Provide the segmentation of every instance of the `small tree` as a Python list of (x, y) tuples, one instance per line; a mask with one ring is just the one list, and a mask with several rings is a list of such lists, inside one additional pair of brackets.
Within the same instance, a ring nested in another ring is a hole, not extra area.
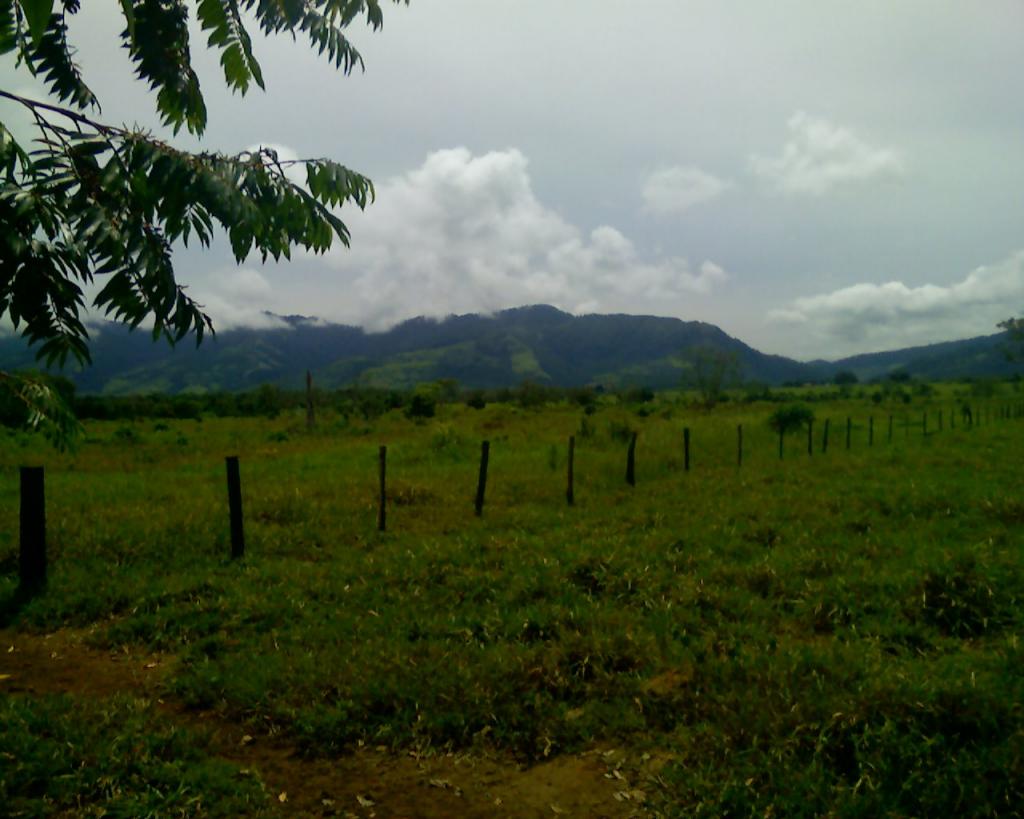
[(843, 370), (836, 374), (833, 380), (836, 385), (842, 387), (848, 387), (858, 383), (860, 381), (854, 372), (847, 370)]
[(702, 403), (708, 409), (713, 408), (722, 398), (726, 389), (738, 379), (739, 369), (738, 357), (735, 352), (714, 347), (703, 346), (694, 348), (689, 353), (692, 368), (688, 379), (698, 392)]
[(783, 434), (801, 429), (813, 422), (815, 417), (814, 412), (804, 404), (793, 404), (778, 408), (770, 417), (769, 424), (772, 429)]
[(1018, 318), (1010, 318), (1006, 320), (998, 323), (998, 327), (1006, 332), (1011, 343), (1010, 347), (1006, 348), (1006, 356), (1011, 360), (1015, 360), (1019, 359), (1024, 348), (1024, 319)]

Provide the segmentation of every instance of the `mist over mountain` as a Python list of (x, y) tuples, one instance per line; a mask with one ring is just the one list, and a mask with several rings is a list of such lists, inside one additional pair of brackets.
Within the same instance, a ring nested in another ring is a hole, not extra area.
[[(675, 387), (684, 381), (697, 348), (712, 348), (734, 354), (743, 380), (770, 383), (828, 380), (841, 370), (853, 371), (861, 380), (884, 377), (895, 370), (930, 379), (1011, 375), (1021, 367), (1007, 358), (1005, 333), (829, 361), (802, 362), (760, 352), (708, 323), (659, 317), (626, 315), (572, 315), (549, 306), (539, 305), (505, 310), (492, 315), (467, 314), (439, 320), (416, 318), (379, 333), (299, 316), (281, 316), (282, 328), (239, 328), (222, 331), (198, 347), (186, 341), (173, 348), (163, 342), (154, 343), (145, 331), (131, 332), (119, 324), (105, 323), (92, 335), (93, 366), (64, 371), (83, 392), (113, 394), (251, 389), (265, 382), (299, 389), (307, 369), (313, 371), (318, 387), (331, 388), (356, 384), (404, 388), (441, 378), (453, 378), (466, 387), (509, 387), (527, 380), (561, 386), (581, 385)], [(0, 369), (36, 368), (33, 354), (19, 337), (0, 337)]]

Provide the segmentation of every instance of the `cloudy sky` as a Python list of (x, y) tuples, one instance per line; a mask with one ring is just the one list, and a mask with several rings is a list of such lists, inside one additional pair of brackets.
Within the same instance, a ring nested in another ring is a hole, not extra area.
[[(235, 152), (262, 143), (296, 157), (332, 157), (374, 178), (378, 200), (366, 213), (342, 210), (353, 232), (353, 248), (278, 265), (234, 264), (223, 242), (207, 252), (184, 248), (176, 256), (179, 274), (223, 326), (253, 320), (265, 309), (383, 328), (410, 316), (483, 311), (546, 302), (574, 312), (646, 313), (707, 321), (765, 351), (803, 358), (829, 357), (989, 333), (1001, 319), (1024, 312), (1024, 70), (1024, 2), (806, 0), (759, 3), (719, 0), (413, 0), (410, 6), (388, 6), (383, 32), (356, 27), (351, 34), (366, 58), (366, 73), (343, 78), (300, 41), (254, 38), (268, 88), (241, 98), (225, 90), (217, 60), (196, 36), (192, 48), (211, 114), (203, 147)], [(150, 96), (133, 78), (127, 55), (117, 48), (118, 3), (87, 3), (71, 28), (86, 77), (101, 98), (104, 119), (159, 129)], [(2, 87), (30, 92), (34, 82), (8, 60), (0, 64)], [(4, 122), (18, 115), (4, 105)]]

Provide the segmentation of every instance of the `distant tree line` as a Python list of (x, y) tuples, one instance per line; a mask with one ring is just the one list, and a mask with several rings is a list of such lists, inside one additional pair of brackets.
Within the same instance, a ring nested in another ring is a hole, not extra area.
[[(566, 388), (526, 381), (516, 386), (491, 389), (465, 389), (454, 379), (443, 379), (404, 390), (370, 386), (352, 386), (335, 389), (314, 389), (314, 400), (318, 411), (328, 411), (347, 419), (371, 420), (396, 409), (413, 421), (432, 418), (441, 405), (462, 404), (478, 410), (495, 403), (529, 410), (563, 402), (578, 407), (586, 415), (595, 413), (602, 404), (631, 405), (640, 417), (651, 413), (662, 399), (705, 411), (717, 404), (768, 402), (775, 403), (820, 402), (844, 399), (863, 400), (878, 404), (906, 404), (935, 395), (932, 383), (914, 380), (902, 372), (885, 379), (864, 384), (838, 375), (831, 384), (788, 384), (778, 388), (750, 381), (727, 390), (715, 388), (713, 403), (704, 389), (658, 393), (648, 386), (606, 387), (599, 385)], [(35, 378), (45, 378), (81, 420), (198, 419), (205, 417), (275, 417), (283, 413), (304, 410), (307, 400), (305, 390), (289, 390), (269, 383), (245, 392), (116, 395), (76, 394), (74, 383), (64, 377), (35, 374)], [(1008, 379), (977, 379), (965, 381), (960, 393), (976, 397), (990, 397), (1005, 389), (1020, 390), (1021, 376)], [(0, 391), (0, 426), (15, 428), (26, 426), (29, 420), (26, 404)]]

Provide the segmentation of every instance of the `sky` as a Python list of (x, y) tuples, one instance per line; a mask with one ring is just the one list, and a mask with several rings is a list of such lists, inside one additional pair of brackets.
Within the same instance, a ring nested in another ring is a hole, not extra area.
[[(177, 274), (220, 326), (273, 323), (263, 312), (310, 315), (378, 330), (413, 316), (489, 311), (544, 302), (571, 312), (651, 314), (712, 323), (760, 350), (801, 359), (827, 358), (987, 334), (1003, 319), (1024, 313), (1024, 53), (1024, 4), (1019, 0), (960, 1), (792, 0), (758, 3), (729, 0), (413, 0), (409, 6), (388, 4), (380, 33), (358, 23), (349, 33), (366, 60), (366, 72), (344, 77), (300, 39), (253, 37), (267, 87), (242, 97), (226, 89), (217, 59), (197, 32), (191, 48), (211, 117), (201, 143), (183, 134), (171, 140), (182, 146), (236, 152), (259, 145), (274, 146), (283, 157), (331, 157), (374, 178), (378, 199), (365, 213), (346, 206), (340, 214), (352, 231), (353, 245), (318, 256), (297, 253), (290, 263), (262, 264), (257, 255), (236, 266), (225, 241), (175, 250)], [(103, 104), (102, 120), (161, 130), (151, 94), (134, 78), (127, 53), (118, 48), (119, 3), (86, 3), (70, 27), (83, 73)], [(42, 85), (5, 58), (0, 64), (0, 87), (39, 96)], [(17, 124), (18, 111), (0, 104), (0, 121)]]

